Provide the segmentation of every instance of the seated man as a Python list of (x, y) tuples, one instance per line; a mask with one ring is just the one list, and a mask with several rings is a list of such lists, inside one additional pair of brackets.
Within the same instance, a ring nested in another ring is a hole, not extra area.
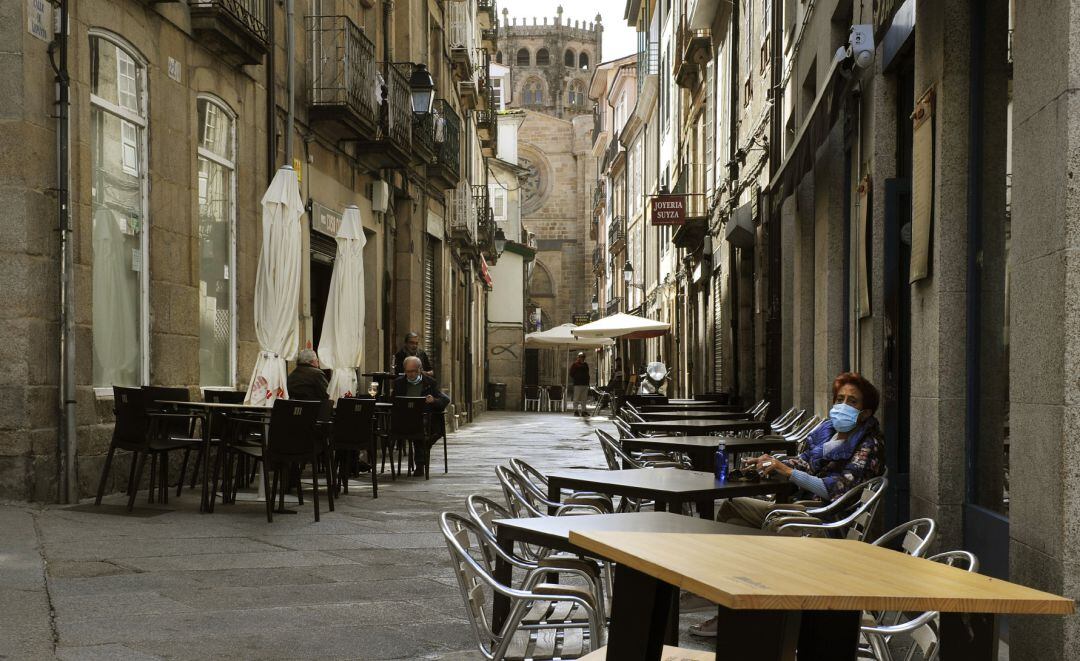
[(328, 390), (328, 381), (320, 366), (318, 355), (314, 350), (307, 348), (299, 352), (294, 370), (288, 375), (287, 382), (288, 395), (290, 399), (299, 400), (324, 401), (329, 399)]
[[(427, 411), (432, 414), (440, 414), (446, 408), (450, 401), (449, 397), (440, 390), (434, 378), (422, 373), (423, 364), (420, 358), (415, 356), (407, 356), (403, 360), (404, 374), (396, 378), (393, 383), (391, 398), (396, 397), (424, 397), (427, 405)], [(417, 476), (423, 476), (433, 436), (429, 434), (428, 440), (422, 443), (414, 443), (415, 470), (413, 474)], [(432, 421), (432, 427), (441, 429), (436, 422)]]
[[(753, 465), (761, 475), (772, 475), (793, 482), (814, 507), (835, 500), (850, 490), (884, 472), (884, 437), (874, 413), (879, 402), (879, 392), (870, 382), (857, 373), (847, 372), (837, 376), (832, 383), (833, 404), (828, 417), (806, 440), (806, 450), (797, 456), (781, 459), (765, 454), (746, 464), (748, 469)], [(775, 509), (806, 509), (807, 503), (776, 503), (749, 497), (729, 499), (722, 504), (716, 519), (721, 522), (762, 528), (768, 514)], [(715, 608), (713, 604), (687, 594), (683, 595), (680, 608), (682, 612)], [(711, 637), (716, 635), (716, 618), (690, 628), (691, 634)]]

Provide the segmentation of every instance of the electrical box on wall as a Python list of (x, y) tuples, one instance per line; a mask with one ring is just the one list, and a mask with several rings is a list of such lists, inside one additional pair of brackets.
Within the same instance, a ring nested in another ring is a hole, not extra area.
[(739, 206), (727, 221), (725, 231), (725, 237), (728, 242), (739, 248), (748, 248), (753, 247), (755, 240), (753, 217), (753, 203), (748, 202)]
[(382, 180), (377, 180), (372, 183), (371, 195), (372, 211), (378, 213), (384, 213), (388, 210), (389, 188), (387, 182)]

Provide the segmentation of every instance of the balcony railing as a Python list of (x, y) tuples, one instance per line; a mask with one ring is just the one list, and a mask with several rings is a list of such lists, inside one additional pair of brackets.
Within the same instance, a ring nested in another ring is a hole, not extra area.
[(612, 253), (616, 252), (622, 247), (625, 242), (626, 233), (625, 228), (625, 218), (620, 216), (612, 219), (608, 231), (608, 245), (609, 249)]
[(475, 244), (477, 237), (477, 217), (474, 197), (470, 186), (466, 183), (462, 183), (455, 189), (447, 191), (447, 207), (450, 213), (450, 227), (454, 237), (466, 245)]
[(477, 0), (477, 7), (478, 21), (482, 28), (490, 28), (497, 24), (497, 9), (494, 0)]
[(647, 76), (657, 74), (659, 66), (659, 43), (648, 41), (647, 33), (639, 33), (639, 44), (637, 62), (637, 85), (639, 94)]
[(402, 167), (413, 163), (412, 131), (413, 121), (408, 80), (397, 66), (383, 62), (376, 65), (375, 86), (380, 95), (378, 121), (373, 134), (360, 134), (347, 140), (355, 144), (355, 158), (371, 169)]
[(497, 150), (497, 142), (498, 130), (497, 126), (498, 116), (494, 100), (489, 98), (488, 109), (480, 110), (473, 110), (478, 137), (480, 138), (483, 155), (487, 157), (494, 157)]
[(598, 210), (603, 207), (606, 201), (606, 179), (602, 178), (597, 180), (594, 190), (593, 201), (593, 206), (594, 210)]
[(592, 143), (595, 144), (598, 137), (603, 130), (603, 116), (601, 106), (597, 105), (593, 110), (593, 120)]
[(313, 121), (327, 120), (338, 123), (351, 130), (367, 134), (374, 133), (378, 120), (383, 91), (376, 85), (376, 65), (373, 44), (359, 27), (346, 16), (308, 16), (306, 20), (310, 46), (310, 99)]
[(619, 139), (619, 132), (617, 129), (613, 134), (610, 142), (606, 150), (602, 163), (602, 169), (606, 171), (622, 149)]
[(622, 304), (622, 297), (614, 297), (608, 300), (606, 308), (606, 313), (608, 317), (619, 312)]
[(607, 259), (607, 252), (605, 248), (601, 243), (594, 247), (593, 256), (593, 270), (595, 275), (600, 276), (604, 275)]
[(457, 185), (460, 178), (460, 144), (461, 122), (460, 118), (448, 102), (442, 99), (437, 99), (434, 103), (432, 114), (434, 118), (433, 128), (434, 132), (435, 152), (433, 167), (429, 168), (429, 175), (442, 180), (445, 188), (452, 188)]
[(189, 4), (192, 29), (207, 48), (221, 56), (226, 61), (233, 64), (260, 64), (268, 49), (269, 32), (266, 9), (268, 4), (263, 0), (190, 0)]
[[(412, 124), (412, 138), (413, 162), (427, 164), (434, 161), (436, 153), (436, 137), (435, 133), (436, 125), (434, 113), (417, 114), (410, 112), (409, 117)], [(392, 63), (392, 68), (406, 81), (410, 80), (415, 64), (407, 62)]]

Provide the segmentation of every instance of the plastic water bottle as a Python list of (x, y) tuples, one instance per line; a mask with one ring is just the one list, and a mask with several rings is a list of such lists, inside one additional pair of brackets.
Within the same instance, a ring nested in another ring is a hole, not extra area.
[(725, 444), (722, 441), (717, 447), (714, 466), (715, 466), (715, 474), (716, 480), (722, 483), (726, 482), (728, 463)]

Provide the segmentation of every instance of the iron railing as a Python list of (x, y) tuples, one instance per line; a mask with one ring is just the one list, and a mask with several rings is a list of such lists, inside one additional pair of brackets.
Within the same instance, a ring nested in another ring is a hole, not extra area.
[(625, 218), (620, 216), (612, 218), (608, 230), (608, 247), (614, 253), (625, 239)]
[(594, 145), (598, 137), (603, 130), (603, 113), (601, 105), (597, 104), (593, 110), (593, 122), (592, 141)]
[(600, 208), (606, 201), (606, 179), (602, 178), (597, 180), (594, 190), (593, 201), (593, 208), (596, 209)]
[(603, 244), (598, 244), (594, 247), (593, 256), (593, 269), (596, 274), (601, 274), (604, 270), (607, 258), (606, 250)]
[(622, 297), (613, 297), (607, 301), (606, 311), (607, 317), (614, 314), (619, 313), (622, 302)]
[(196, 9), (220, 11), (228, 15), (243, 27), (248, 30), (265, 44), (269, 41), (269, 33), (266, 9), (268, 4), (262, 0), (189, 0), (189, 7)]
[(607, 170), (618, 154), (621, 150), (621, 144), (619, 140), (619, 131), (616, 129), (612, 135), (611, 141), (606, 149), (603, 161), (602, 169)]
[(462, 233), (466, 236), (468, 243), (475, 242), (477, 235), (477, 216), (474, 197), (468, 183), (462, 183), (455, 189), (447, 191), (447, 207), (450, 211), (450, 226), (452, 231)]
[(380, 84), (385, 88), (379, 124), (379, 138), (390, 140), (406, 151), (410, 149), (412, 141), (412, 132), (413, 114), (411, 108), (408, 80), (397, 67), (389, 63), (382, 63)]
[(307, 27), (311, 49), (311, 106), (346, 107), (373, 126), (378, 120), (383, 93), (376, 82), (375, 46), (359, 27), (346, 16), (307, 16)]
[(460, 172), (460, 142), (461, 122), (460, 118), (449, 103), (442, 99), (437, 99), (434, 103), (432, 114), (434, 118), (434, 140), (436, 147), (436, 161), (456, 174)]

